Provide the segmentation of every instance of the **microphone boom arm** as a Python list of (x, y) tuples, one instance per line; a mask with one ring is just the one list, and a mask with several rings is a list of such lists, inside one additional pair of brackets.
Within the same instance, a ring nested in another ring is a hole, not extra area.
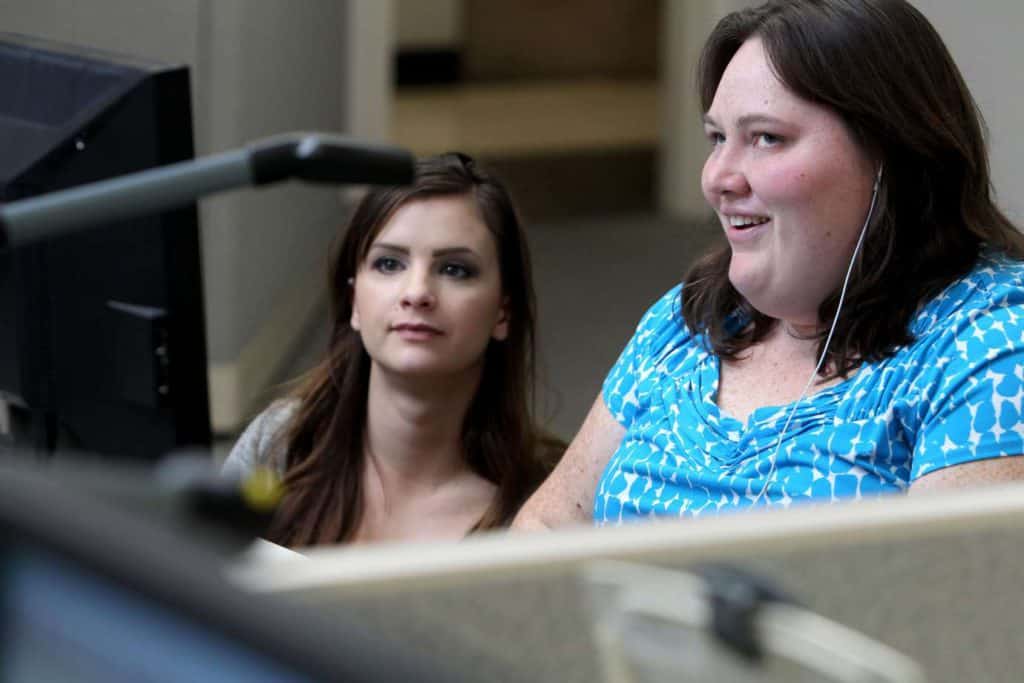
[(0, 248), (14, 248), (91, 226), (181, 206), (205, 195), (250, 185), (259, 186), (293, 178), (311, 182), (398, 185), (411, 183), (414, 172), (414, 158), (409, 152), (395, 147), (357, 143), (343, 136), (317, 133), (294, 133), (258, 141), (245, 148), (168, 165), (22, 200), (0, 206)]

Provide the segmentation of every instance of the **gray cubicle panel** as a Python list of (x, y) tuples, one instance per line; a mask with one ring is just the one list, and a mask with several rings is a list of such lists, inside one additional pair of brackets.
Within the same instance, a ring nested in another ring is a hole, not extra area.
[(234, 568), (232, 578), (252, 590), (269, 591), (319, 605), (325, 611), (339, 610), (394, 636), (414, 650), (441, 652), (457, 667), (483, 680), (596, 681), (601, 673), (587, 591), (578, 577), (594, 560), (611, 559), (681, 569), (719, 561), (770, 577), (807, 607), (902, 652), (922, 665), (930, 681), (1007, 681), (1024, 679), (1024, 484), (958, 493), (765, 511), (687, 522), (654, 522), (613, 529), (574, 529), (545, 534), (490, 534), (451, 544), (402, 544), (315, 550), (302, 557), (251, 561)]

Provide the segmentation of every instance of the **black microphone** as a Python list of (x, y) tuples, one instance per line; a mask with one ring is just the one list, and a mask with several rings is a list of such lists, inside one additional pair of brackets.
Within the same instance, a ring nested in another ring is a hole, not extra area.
[(0, 207), (0, 249), (13, 248), (95, 225), (178, 207), (208, 194), (251, 185), (260, 186), (292, 178), (317, 183), (396, 185), (409, 184), (413, 181), (415, 158), (408, 151), (395, 147), (362, 143), (343, 136), (318, 133), (293, 133), (256, 142), (245, 148), (160, 167), (13, 202)]
[(271, 138), (254, 144), (251, 148), (250, 163), (254, 185), (263, 185), (289, 178), (321, 183), (344, 183), (390, 185), (407, 185), (413, 181), (414, 159), (408, 151), (394, 147), (361, 143), (344, 137), (312, 133), (301, 135), (290, 135), (275, 139)]

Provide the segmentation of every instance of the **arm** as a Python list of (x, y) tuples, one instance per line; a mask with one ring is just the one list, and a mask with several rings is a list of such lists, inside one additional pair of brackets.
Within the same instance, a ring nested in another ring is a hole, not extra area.
[(965, 463), (941, 469), (925, 475), (914, 481), (910, 488), (910, 493), (915, 494), (946, 491), (1014, 481), (1024, 481), (1024, 457), (1010, 456)]
[(997, 284), (979, 284), (973, 297), (982, 302), (962, 309), (943, 327), (947, 333), (931, 346), (929, 364), (937, 369), (930, 386), (923, 387), (922, 398), (925, 409), (914, 451), (910, 492), (915, 493), (959, 489), (1024, 479), (1024, 430), (1022, 426), (1021, 399), (1024, 394), (1024, 281), (1024, 265), (1018, 264), (1003, 270), (996, 267), (987, 273)]
[(512, 523), (512, 529), (533, 530), (547, 529), (572, 523), (587, 523), (591, 520), (595, 492), (603, 470), (625, 435), (625, 428), (616, 421), (605, 405), (603, 399), (599, 394), (583, 424), (558, 465), (537, 491), (529, 498)]
[[(572, 523), (591, 523), (597, 487), (605, 468), (626, 434), (626, 428), (618, 419), (630, 422), (637, 412), (644, 409), (646, 392), (638, 385), (642, 367), (648, 375), (654, 368), (654, 360), (667, 344), (675, 344), (688, 335), (677, 310), (681, 285), (676, 285), (651, 306), (642, 318), (635, 332), (609, 373), (583, 424), (556, 468), (542, 485), (527, 501), (511, 525), (515, 529), (547, 529)], [(658, 349), (651, 349), (652, 340), (658, 340)]]

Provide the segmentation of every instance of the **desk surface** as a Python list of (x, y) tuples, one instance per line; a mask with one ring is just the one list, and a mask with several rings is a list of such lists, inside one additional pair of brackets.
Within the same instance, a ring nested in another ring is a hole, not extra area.
[(1024, 484), (959, 493), (746, 513), (695, 522), (656, 522), (615, 529), (573, 529), (544, 534), (488, 534), (457, 543), (406, 544), (318, 549), (303, 558), (237, 566), (232, 577), (251, 589), (277, 592), (353, 614), (406, 640), (413, 647), (449, 652), (471, 669), (497, 680), (592, 680), (597, 673), (588, 606), (578, 579), (578, 569), (592, 559), (609, 558), (680, 568), (708, 561), (733, 563), (771, 577), (809, 607), (906, 653), (924, 665), (932, 681), (1016, 680), (1024, 666), (1024, 528)]

